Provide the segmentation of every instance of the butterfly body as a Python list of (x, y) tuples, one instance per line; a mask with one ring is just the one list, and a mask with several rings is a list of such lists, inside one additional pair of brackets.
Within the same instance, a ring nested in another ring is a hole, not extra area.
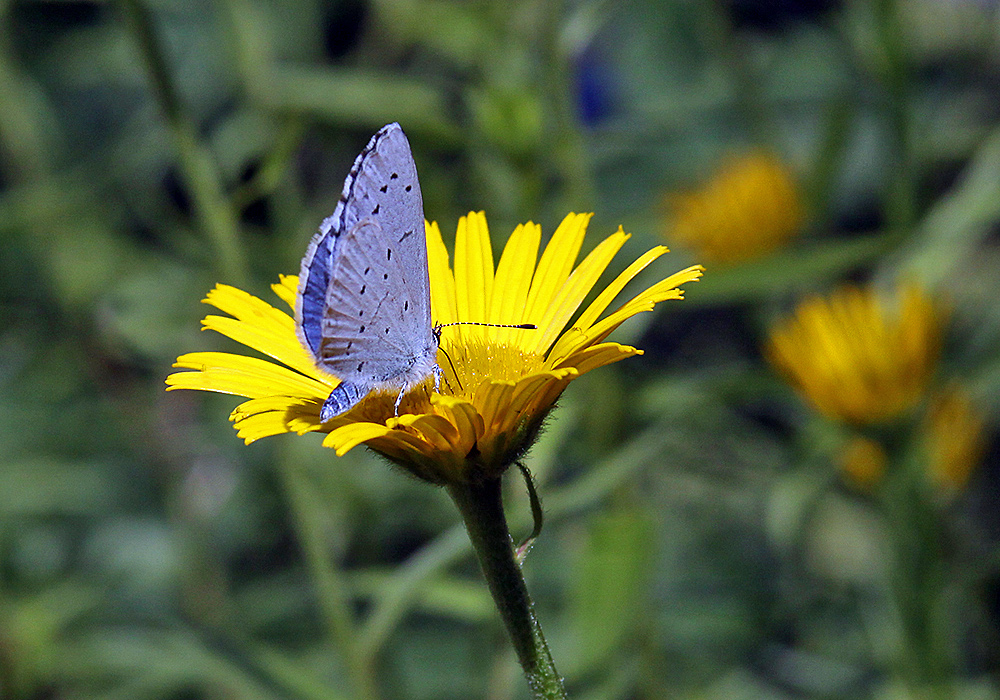
[(415, 165), (406, 138), (398, 124), (389, 124), (377, 132), (355, 160), (334, 213), (323, 221), (302, 261), (296, 307), (296, 329), (301, 342), (312, 355), (318, 367), (342, 380), (322, 406), (320, 418), (324, 422), (346, 411), (372, 391), (398, 391), (397, 406), (403, 394), (432, 376), (441, 376), (437, 363), (438, 340), (431, 319), (427, 250), (421, 196)]

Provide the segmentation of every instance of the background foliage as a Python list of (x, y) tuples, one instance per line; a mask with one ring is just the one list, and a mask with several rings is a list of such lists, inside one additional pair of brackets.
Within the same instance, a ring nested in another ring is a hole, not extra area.
[[(991, 446), (964, 492), (935, 508), (934, 529), (945, 542), (929, 597), (891, 581), (899, 521), (838, 473), (841, 428), (817, 417), (765, 364), (760, 349), (771, 323), (804, 294), (847, 280), (918, 278), (952, 309), (941, 373), (962, 381), (986, 420), (987, 445), (1000, 415), (1000, 270), (996, 233), (1000, 212), (1000, 25), (994, 3), (952, 0), (462, 2), (458, 0), (86, 1), (0, 1), (0, 698), (77, 698), (522, 698), (527, 693), (451, 506), (443, 494), (358, 451), (338, 460), (312, 437), (283, 436), (244, 447), (227, 422), (234, 398), (162, 391), (171, 362), (181, 352), (230, 346), (197, 330), (205, 291), (223, 281), (263, 295), (279, 273), (293, 273), (317, 223), (331, 211), (352, 158), (378, 126), (399, 120), (413, 143), (428, 216), (449, 232), (465, 211), (485, 208), (499, 244), (518, 221), (533, 219), (550, 232), (567, 211), (595, 211), (590, 245), (621, 224), (634, 235), (625, 252), (630, 260), (669, 233), (663, 195), (703, 183), (728, 154), (760, 146), (778, 154), (794, 169), (808, 213), (801, 238), (766, 258), (710, 270), (688, 295), (622, 329), (648, 354), (573, 383), (529, 459), (548, 515), (525, 569), (560, 669), (577, 698), (993, 698), (999, 693), (997, 451)], [(938, 641), (919, 650), (899, 615), (905, 599)], [(523, 485), (511, 478), (509, 507), (516, 532), (531, 529)], [(677, 248), (645, 280), (702, 260)]]

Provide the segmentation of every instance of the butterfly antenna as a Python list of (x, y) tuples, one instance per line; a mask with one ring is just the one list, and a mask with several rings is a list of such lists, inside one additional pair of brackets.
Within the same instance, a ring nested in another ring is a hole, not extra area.
[(522, 324), (498, 324), (482, 322), (448, 322), (450, 323), (438, 324), (434, 327), (436, 332), (440, 333), (440, 329), (447, 327), (461, 325), (474, 325), (487, 327), (502, 328), (518, 329), (533, 330), (537, 329), (537, 325), (528, 323)]

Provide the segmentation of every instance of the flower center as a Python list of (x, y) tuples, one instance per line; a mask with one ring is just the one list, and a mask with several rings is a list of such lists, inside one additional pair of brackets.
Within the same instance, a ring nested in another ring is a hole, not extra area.
[(442, 391), (455, 395), (470, 395), (482, 382), (513, 382), (543, 369), (544, 358), (534, 353), (526, 352), (519, 343), (476, 338), (467, 340), (442, 340), (438, 361), (447, 381), (442, 383)]

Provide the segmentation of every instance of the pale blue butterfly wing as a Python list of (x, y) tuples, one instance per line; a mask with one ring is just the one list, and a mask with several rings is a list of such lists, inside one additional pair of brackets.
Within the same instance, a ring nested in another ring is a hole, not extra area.
[(343, 193), (333, 215), (324, 220), (302, 260), (295, 321), (300, 339), (315, 359), (318, 367), (342, 379), (320, 410), (322, 422), (346, 411), (372, 390), (398, 391), (400, 399), (403, 393), (440, 371), (436, 363), (438, 343), (431, 321), (426, 242), (421, 195), (415, 166), (407, 139), (398, 124), (389, 124), (377, 133), (357, 158), (345, 182)]

